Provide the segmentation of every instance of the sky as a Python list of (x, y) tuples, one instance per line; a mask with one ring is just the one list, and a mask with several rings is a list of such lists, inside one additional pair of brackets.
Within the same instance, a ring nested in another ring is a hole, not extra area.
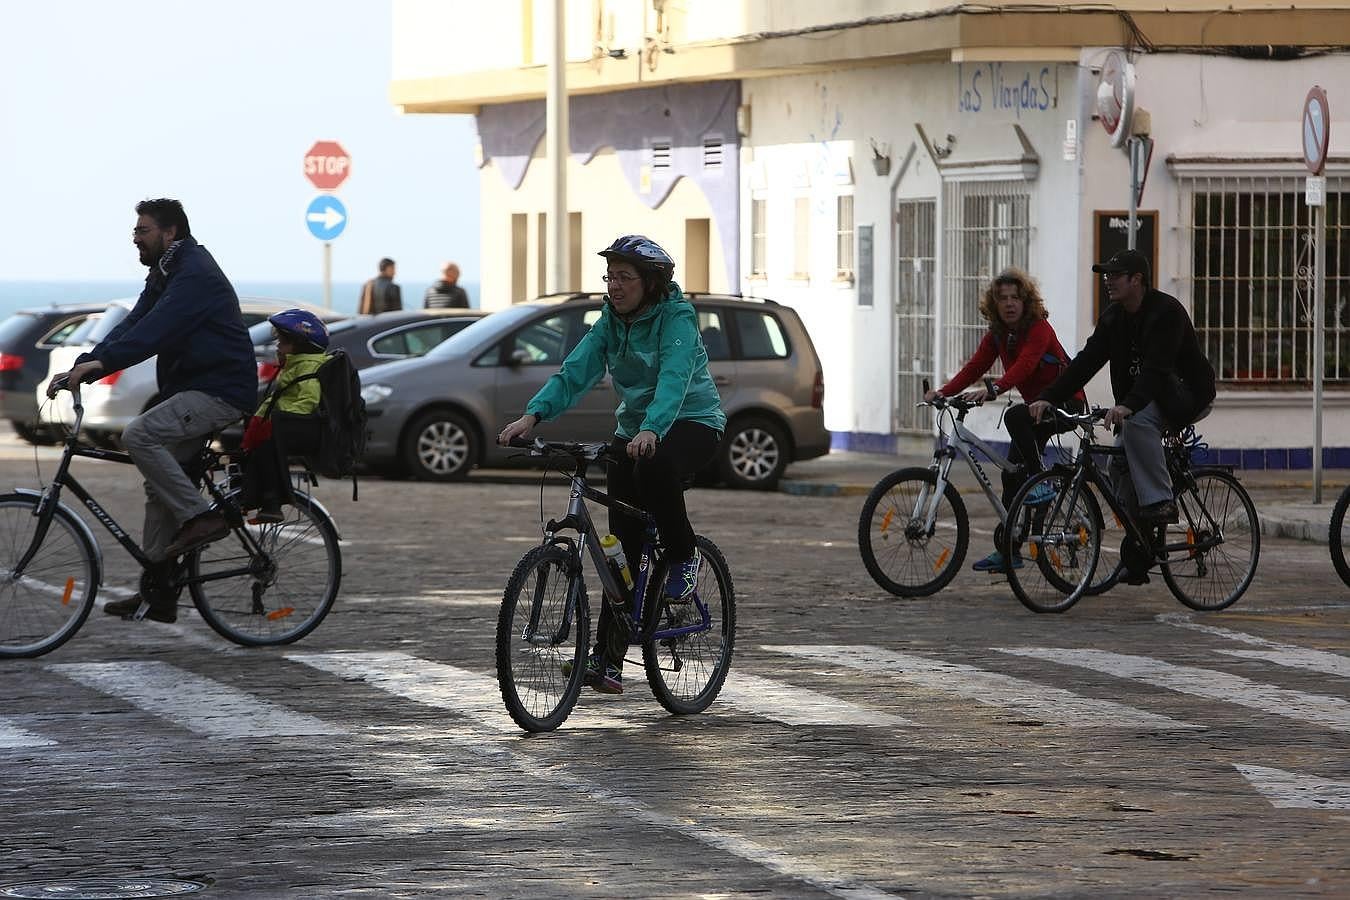
[[(323, 244), (305, 227), (304, 210), (320, 192), (303, 176), (302, 158), (316, 140), (337, 140), (352, 158), (351, 176), (336, 192), (349, 212), (348, 226), (333, 243), (333, 281), (350, 283), (372, 277), (381, 256), (396, 259), (400, 280), (429, 283), (447, 260), (459, 261), (465, 282), (478, 282), (478, 173), (473, 160), (476, 131), (472, 116), (401, 115), (389, 102), (391, 19), (389, 0), (238, 0), (147, 5), (90, 0), (42, 0), (0, 6), (0, 280), (141, 280), (145, 272), (130, 241), (140, 199), (165, 196), (183, 201), (194, 234), (234, 281), (320, 282)], [(447, 54), (458, 39), (447, 35)]]

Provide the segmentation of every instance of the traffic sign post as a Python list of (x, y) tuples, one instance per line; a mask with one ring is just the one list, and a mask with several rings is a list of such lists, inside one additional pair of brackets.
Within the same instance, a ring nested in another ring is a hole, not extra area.
[(1312, 455), (1313, 473), (1313, 504), (1322, 503), (1322, 453), (1323, 395), (1325, 355), (1325, 180), (1323, 176), (1329, 144), (1330, 115), (1326, 91), (1315, 84), (1309, 91), (1303, 103), (1301, 132), (1304, 160), (1310, 174), (1305, 193), (1305, 203), (1312, 208), (1314, 223), (1313, 312), (1313, 329), (1314, 339), (1312, 378), (1314, 430)]
[[(324, 242), (323, 281), (324, 306), (331, 309), (331, 241), (339, 236), (345, 228), (348, 216), (345, 207), (335, 196), (321, 195), (311, 202), (305, 213), (306, 224), (312, 235)], [(333, 192), (344, 183), (351, 171), (351, 157), (337, 141), (320, 140), (315, 142), (304, 156), (302, 168), (306, 178), (319, 190)]]

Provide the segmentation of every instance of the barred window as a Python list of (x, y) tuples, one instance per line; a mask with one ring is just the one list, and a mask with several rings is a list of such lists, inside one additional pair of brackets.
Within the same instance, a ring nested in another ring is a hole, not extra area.
[(766, 234), (767, 222), (766, 210), (767, 204), (766, 199), (752, 199), (751, 204), (751, 253), (750, 276), (764, 277), (767, 273), (767, 238)]
[[(1302, 178), (1291, 176), (1184, 178), (1187, 201), (1180, 205), (1185, 233), (1189, 238), (1191, 311), (1201, 343), (1221, 382), (1234, 386), (1311, 385), (1315, 335), (1313, 312), (1315, 251), (1312, 210), (1304, 204)], [(1329, 179), (1326, 198), (1325, 381), (1328, 387), (1350, 387), (1350, 203), (1347, 182)]]
[(930, 433), (934, 425), (931, 410), (915, 406), (923, 397), (923, 381), (933, 377), (934, 369), (936, 234), (936, 200), (921, 198), (899, 200), (896, 211), (897, 252), (897, 303), (896, 307), (897, 363), (897, 423), (901, 430), (918, 433)]
[(994, 276), (1011, 265), (1026, 269), (1030, 253), (1030, 193), (1025, 181), (999, 181), (951, 182), (944, 186), (944, 317), (941, 367), (943, 379), (955, 373), (975, 351), (988, 327), (979, 310), (982, 295)]
[(852, 280), (854, 273), (854, 196), (850, 195), (838, 195), (836, 205), (837, 218), (836, 229), (836, 278), (840, 280)]

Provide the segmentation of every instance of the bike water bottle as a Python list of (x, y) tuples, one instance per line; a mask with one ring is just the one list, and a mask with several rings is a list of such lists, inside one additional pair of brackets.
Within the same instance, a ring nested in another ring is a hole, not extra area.
[(629, 591), (633, 588), (633, 581), (630, 569), (620, 543), (616, 536), (612, 534), (605, 534), (600, 541), (603, 552), (608, 562), (615, 570), (621, 581)]

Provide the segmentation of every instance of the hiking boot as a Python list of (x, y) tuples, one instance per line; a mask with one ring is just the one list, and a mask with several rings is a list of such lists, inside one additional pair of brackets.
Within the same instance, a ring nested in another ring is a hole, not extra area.
[(172, 559), (224, 537), (231, 531), (223, 515), (218, 511), (213, 510), (195, 517), (184, 524), (164, 552), (165, 558)]
[(278, 524), (284, 521), (285, 517), (283, 511), (279, 508), (265, 508), (260, 510), (252, 517), (247, 520), (249, 525), (274, 524)]
[[(105, 613), (127, 619), (133, 618), (143, 602), (140, 594), (135, 594), (123, 600), (109, 602), (102, 608)], [(165, 605), (148, 605), (144, 618), (165, 623), (174, 623), (178, 617), (176, 603)]]
[(697, 588), (699, 572), (701, 564), (701, 558), (696, 549), (692, 557), (682, 562), (671, 564), (666, 581), (665, 590), (667, 596), (674, 600), (684, 600), (693, 596)]
[[(973, 571), (986, 572), (993, 574), (1006, 574), (1009, 570), (1004, 558), (999, 551), (995, 551), (972, 565)], [(1023, 568), (1023, 559), (1019, 556), (1014, 556), (1012, 562), (1012, 568)]]
[(1139, 521), (1144, 524), (1173, 524), (1179, 521), (1178, 511), (1174, 501), (1169, 499), (1139, 507), (1138, 516)]

